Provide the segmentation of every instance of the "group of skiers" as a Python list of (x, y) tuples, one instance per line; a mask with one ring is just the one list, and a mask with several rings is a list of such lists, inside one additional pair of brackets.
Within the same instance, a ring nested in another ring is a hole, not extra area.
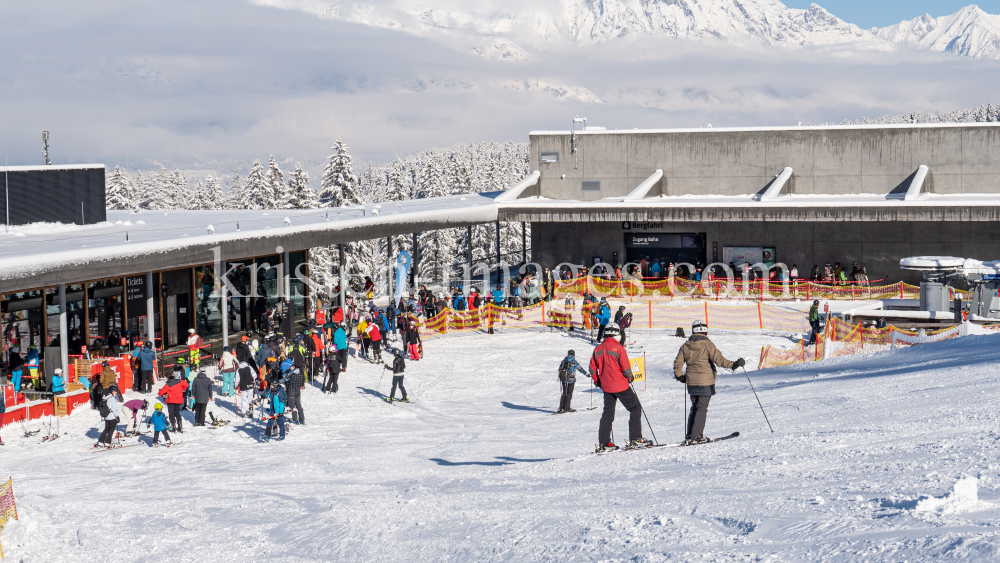
[[(643, 437), (641, 421), (642, 405), (631, 384), (634, 379), (627, 351), (619, 339), (622, 333), (617, 322), (601, 325), (598, 344), (593, 351), (587, 372), (576, 361), (575, 350), (569, 350), (559, 367), (559, 378), (563, 390), (557, 414), (576, 411), (570, 407), (577, 373), (590, 375), (594, 384), (604, 393), (604, 407), (599, 427), (597, 453), (604, 453), (619, 449), (612, 440), (612, 426), (615, 416), (616, 403), (620, 402), (629, 413), (629, 439), (624, 449), (636, 449), (654, 445)], [(704, 434), (709, 400), (716, 394), (717, 367), (735, 370), (744, 366), (745, 362), (742, 358), (732, 361), (725, 358), (708, 337), (708, 326), (704, 321), (698, 320), (692, 324), (692, 335), (680, 348), (674, 362), (674, 375), (677, 381), (684, 383), (692, 401), (685, 433), (685, 444), (691, 445), (711, 442)]]

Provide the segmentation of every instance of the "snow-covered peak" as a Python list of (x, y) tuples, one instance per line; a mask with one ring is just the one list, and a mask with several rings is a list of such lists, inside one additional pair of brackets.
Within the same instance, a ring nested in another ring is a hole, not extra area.
[(821, 45), (848, 45), (865, 49), (891, 50), (897, 44), (979, 58), (1000, 58), (1000, 16), (988, 14), (973, 4), (953, 14), (936, 18), (926, 15), (885, 28), (862, 29), (841, 19), (814, 3), (807, 9), (791, 9), (778, 0), (488, 0), (462, 3), (456, 0), (426, 0), (418, 5), (406, 0), (390, 0), (328, 3), (324, 0), (250, 0), (256, 4), (305, 11), (320, 17), (397, 30), (441, 41), (459, 49), (494, 60), (518, 62), (530, 59), (530, 51), (564, 45), (593, 45), (625, 38), (645, 36), (703, 41), (720, 41), (741, 46), (762, 45), (785, 47), (803, 47)]
[(988, 14), (975, 5), (970, 5), (951, 15), (934, 18), (928, 14), (884, 28), (874, 28), (870, 30), (877, 36), (890, 42), (977, 58), (1000, 58), (1000, 15)]

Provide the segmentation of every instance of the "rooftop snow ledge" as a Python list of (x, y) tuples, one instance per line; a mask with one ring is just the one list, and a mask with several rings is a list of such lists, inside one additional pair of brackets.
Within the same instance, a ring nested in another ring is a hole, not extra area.
[(528, 188), (537, 185), (540, 175), (540, 171), (534, 171), (520, 182), (516, 184), (494, 199), (495, 202), (508, 202), (516, 200)]
[(633, 190), (629, 194), (624, 197), (622, 201), (635, 201), (644, 199), (656, 183), (659, 182), (663, 175), (663, 171), (661, 169), (657, 169), (652, 175), (641, 183)]

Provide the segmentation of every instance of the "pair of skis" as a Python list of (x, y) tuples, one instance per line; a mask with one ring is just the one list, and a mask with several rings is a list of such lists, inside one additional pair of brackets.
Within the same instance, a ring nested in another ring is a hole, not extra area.
[(383, 397), (382, 400), (387, 403), (391, 404), (400, 403), (411, 404), (414, 402), (410, 400), (391, 400), (387, 397)]
[(600, 451), (600, 444), (595, 444), (595, 454), (600, 455), (606, 455), (610, 453), (632, 451), (638, 451), (655, 448), (666, 447), (687, 447), (697, 445), (710, 444), (735, 438), (740, 436), (740, 432), (733, 432), (732, 434), (718, 438), (712, 439), (708, 442), (704, 442), (695, 444), (688, 444), (688, 442), (664, 444), (658, 444), (635, 448), (617, 448), (613, 450), (608, 450)]

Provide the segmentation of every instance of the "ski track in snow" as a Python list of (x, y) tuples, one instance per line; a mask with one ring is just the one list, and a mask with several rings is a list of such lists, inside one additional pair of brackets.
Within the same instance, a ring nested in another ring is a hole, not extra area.
[[(578, 336), (522, 331), (499, 336), (461, 335), (426, 342), (427, 360), (407, 363), (406, 387), (414, 404), (389, 405), (378, 399), (389, 390), (390, 374), (352, 357), (337, 395), (323, 395), (313, 387), (303, 391), (308, 426), (293, 428), (285, 442), (259, 443), (252, 425), (235, 418), (231, 401), (217, 396), (210, 410), (234, 424), (220, 429), (192, 428), (189, 412), (182, 444), (172, 449), (141, 447), (98, 453), (85, 451), (99, 435), (96, 412), (84, 408), (60, 423), (65, 436), (51, 443), (21, 436), (20, 425), (4, 427), (0, 475), (13, 475), (21, 521), (8, 524), (1, 541), (10, 561), (860, 561), (996, 558), (1000, 552), (998, 488), (997, 367), (999, 335), (967, 337), (873, 356), (842, 358), (750, 374), (776, 431), (770, 434), (743, 374), (723, 370), (709, 412), (708, 435), (743, 432), (738, 439), (705, 446), (592, 455), (601, 409), (551, 417), (558, 402), (557, 365), (568, 347), (589, 360), (591, 344)], [(646, 347), (651, 381), (636, 386), (660, 442), (678, 442), (683, 434), (682, 387), (672, 379), (672, 361), (683, 339), (637, 330), (629, 334)], [(755, 366), (762, 345), (790, 343), (781, 336), (715, 331), (712, 337), (727, 358), (745, 357)], [(965, 475), (978, 480), (979, 504), (953, 499), (924, 506), (948, 505), (949, 510), (918, 510), (919, 500), (947, 497)], [(589, 383), (580, 379), (573, 407), (589, 407)], [(619, 405), (615, 431), (619, 444), (627, 435), (627, 414)]]

